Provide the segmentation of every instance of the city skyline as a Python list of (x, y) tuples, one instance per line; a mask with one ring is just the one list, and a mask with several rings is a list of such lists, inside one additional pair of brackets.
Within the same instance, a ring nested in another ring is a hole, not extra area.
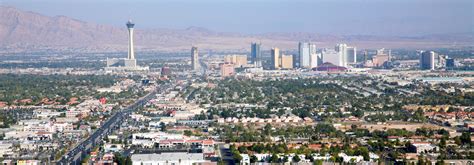
[[(347, 35), (413, 36), (436, 34), (473, 33), (473, 2), (465, 0), (455, 1), (455, 2), (438, 0), (430, 1), (425, 0), (413, 1), (404, 0), (400, 1), (390, 1), (382, 3), (367, 0), (331, 1), (324, 0), (312, 1), (305, 0), (295, 1), (280, 0), (271, 2), (265, 0), (252, 2), (248, 1), (238, 2), (206, 0), (197, 2), (191, 1), (147, 1), (143, 0), (138, 3), (123, 1), (104, 1), (98, 2), (89, 0), (81, 1), (62, 2), (57, 0), (46, 0), (40, 4), (30, 0), (15, 1), (11, 0), (4, 0), (0, 5), (17, 7), (23, 10), (36, 12), (50, 16), (64, 15), (89, 22), (119, 26), (123, 24), (122, 20), (131, 18), (140, 23), (144, 29), (161, 28), (183, 29), (189, 27), (201, 27), (220, 32), (235, 32), (249, 34), (279, 32), (310, 32), (324, 34)], [(286, 11), (284, 12), (269, 12), (271, 11)], [(239, 24), (245, 20), (246, 24)]]
[[(1, 165), (74, 164), (94, 165), (105, 164), (124, 165), (161, 164), (193, 165), (198, 164), (221, 165), (286, 164), (343, 165), (348, 164), (459, 165), (474, 164), (474, 51), (473, 0), (396, 0), (389, 1), (371, 0), (136, 0), (132, 2), (124, 0), (0, 0), (0, 161)], [(423, 34), (450, 33), (437, 35)]]

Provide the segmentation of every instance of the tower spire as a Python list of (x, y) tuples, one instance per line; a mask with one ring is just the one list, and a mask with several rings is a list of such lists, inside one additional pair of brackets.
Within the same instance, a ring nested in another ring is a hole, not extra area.
[(135, 59), (134, 52), (133, 34), (134, 25), (135, 25), (131, 20), (130, 18), (129, 20), (126, 24), (126, 25), (128, 29), (129, 35), (128, 56), (127, 58), (130, 59)]

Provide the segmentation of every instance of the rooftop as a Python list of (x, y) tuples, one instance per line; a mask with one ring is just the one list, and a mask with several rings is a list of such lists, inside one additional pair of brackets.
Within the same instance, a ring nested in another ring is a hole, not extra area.
[(138, 161), (164, 161), (183, 160), (195, 160), (197, 161), (204, 160), (204, 157), (202, 153), (194, 153), (178, 152), (175, 152), (171, 153), (164, 153), (156, 154), (158, 153), (150, 154), (133, 154), (131, 158), (133, 162)]

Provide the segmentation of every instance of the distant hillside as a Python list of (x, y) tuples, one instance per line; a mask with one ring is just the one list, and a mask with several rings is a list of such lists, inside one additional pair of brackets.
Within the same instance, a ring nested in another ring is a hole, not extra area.
[[(135, 36), (137, 49), (146, 50), (159, 50), (166, 51), (187, 50), (194, 44), (203, 49), (226, 50), (247, 50), (251, 41), (261, 41), (266, 49), (276, 46), (285, 49), (295, 49), (298, 41), (312, 41), (317, 43), (319, 47), (332, 47), (335, 43), (342, 42), (346, 42), (350, 45), (367, 48), (386, 47), (445, 47), (455, 45), (472, 45), (474, 38), (472, 34), (439, 35), (416, 37), (388, 37), (366, 36), (346, 36), (324, 35), (309, 33), (269, 33), (257, 35), (243, 35), (236, 33), (221, 33), (198, 27), (190, 27), (186, 29), (140, 29), (140, 23), (137, 23)], [(117, 27), (90, 23), (62, 16), (50, 17), (31, 12), (22, 11), (12, 7), (4, 7), (0, 6), (0, 47), (26, 48), (31, 47), (42, 47), (42, 46), (62, 48), (68, 47), (77, 48), (93, 48), (97, 49), (126, 50), (127, 38), (127, 32), (125, 26), (121, 27)]]

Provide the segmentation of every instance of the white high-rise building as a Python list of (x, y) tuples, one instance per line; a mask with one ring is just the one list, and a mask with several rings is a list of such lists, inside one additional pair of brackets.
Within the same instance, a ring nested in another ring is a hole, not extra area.
[(200, 70), (200, 66), (198, 54), (198, 48), (194, 46), (193, 46), (191, 50), (191, 59), (192, 67), (194, 71), (198, 71)]
[(318, 60), (319, 60), (318, 58), (317, 49), (315, 44), (311, 44), (310, 42), (310, 68), (314, 68), (318, 66), (319, 65)]
[(298, 48), (299, 46), (299, 68), (309, 68), (310, 66), (310, 50), (309, 43), (305, 42), (300, 42)]
[(335, 47), (335, 51), (340, 54), (340, 61), (341, 59), (340, 64), (338, 64), (332, 63), (339, 66), (347, 67), (347, 45), (345, 44), (337, 44)]
[(333, 64), (337, 66), (343, 66), (344, 64), (343, 60), (344, 61), (342, 56), (343, 54), (338, 52), (333, 49), (326, 49), (322, 51), (322, 59), (323, 63), (329, 63)]
[(319, 62), (319, 55), (316, 53), (312, 54), (311, 53), (310, 59), (311, 57), (311, 62), (310, 67), (313, 68), (317, 67), (319, 65), (318, 60)]
[[(316, 59), (312, 59), (313, 56), (317, 57), (316, 49), (316, 45), (314, 44), (309, 43), (305, 42), (300, 42), (298, 48), (299, 46), (299, 67), (302, 68), (312, 68), (314, 64), (316, 67), (317, 65), (317, 60)], [(316, 61), (315, 63), (312, 61)]]
[(271, 51), (271, 59), (272, 69), (280, 69), (281, 65), (281, 57), (279, 48), (272, 48)]

